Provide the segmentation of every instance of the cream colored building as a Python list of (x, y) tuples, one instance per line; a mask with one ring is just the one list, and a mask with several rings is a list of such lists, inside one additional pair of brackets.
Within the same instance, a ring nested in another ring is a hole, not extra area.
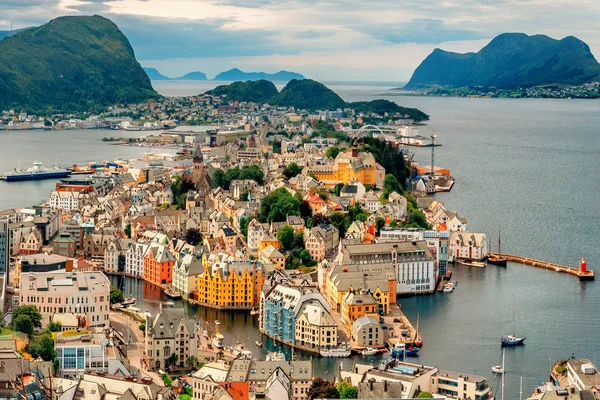
[(42, 316), (42, 323), (45, 328), (53, 314), (72, 314), (85, 316), (85, 325), (89, 326), (104, 327), (109, 327), (110, 295), (110, 281), (102, 272), (31, 272), (20, 274), (19, 305), (35, 305)]
[(295, 328), (295, 338), (296, 344), (307, 347), (311, 347), (314, 349), (337, 347), (337, 325), (330, 313), (319, 301), (314, 301), (309, 303), (304, 303), (296, 319)]

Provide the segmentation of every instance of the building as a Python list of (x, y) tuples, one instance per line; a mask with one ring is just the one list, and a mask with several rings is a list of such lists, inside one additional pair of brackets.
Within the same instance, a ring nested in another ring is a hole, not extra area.
[(429, 247), (436, 249), (435, 253), (436, 257), (438, 274), (440, 276), (445, 276), (447, 272), (447, 266), (449, 255), (449, 231), (424, 231), (424, 239)]
[(249, 367), (246, 380), (250, 382), (250, 391), (255, 393), (257, 398), (265, 395), (268, 381), (275, 370), (279, 368), (288, 376), (291, 382), (291, 392), (293, 400), (304, 400), (308, 399), (308, 392), (312, 383), (313, 375), (312, 362), (309, 360), (305, 361), (251, 361)]
[(115, 240), (115, 236), (111, 234), (97, 233), (88, 233), (83, 239), (83, 244), (82, 244), (85, 257), (99, 260), (103, 260), (105, 253), (107, 247)]
[(10, 252), (11, 232), (9, 228), (10, 223), (8, 219), (3, 220), (0, 216), (0, 274), (5, 274), (9, 269), (11, 253)]
[(261, 291), (266, 277), (261, 263), (257, 261), (232, 260), (234, 261), (218, 261), (207, 267), (201, 274), (197, 276), (197, 289), (196, 300), (203, 305), (224, 309), (251, 309), (259, 304)]
[(266, 231), (262, 223), (255, 219), (254, 219), (249, 222), (248, 227), (248, 232), (247, 243), (250, 251), (254, 252), (258, 251), (260, 243), (262, 239), (266, 232)]
[(305, 240), (305, 247), (314, 259), (318, 261), (321, 261), (326, 258), (331, 258), (335, 250), (339, 244), (339, 230), (331, 224), (322, 224), (306, 231)]
[(318, 180), (324, 183), (327, 188), (333, 188), (339, 183), (347, 184), (352, 180), (356, 180), (364, 185), (375, 185), (382, 187), (385, 176), (385, 170), (381, 165), (377, 163), (374, 156), (368, 152), (360, 152), (356, 143), (349, 149), (339, 153), (334, 161), (322, 164), (308, 165), (306, 173), (314, 175)]
[(109, 327), (110, 297), (110, 281), (102, 272), (22, 272), (20, 276), (19, 305), (35, 305), (42, 316), (44, 327), (54, 314), (72, 314), (84, 317), (84, 326), (99, 327)]
[(144, 257), (144, 268), (143, 272), (144, 280), (152, 283), (158, 286), (166, 285), (171, 283), (173, 278), (173, 268), (175, 264), (175, 258), (165, 245), (163, 245), (152, 243)]
[(353, 322), (351, 330), (352, 340), (356, 346), (369, 347), (373, 347), (375, 348), (384, 346), (384, 333), (378, 321), (374, 318), (365, 315), (357, 319)]
[(352, 326), (355, 321), (361, 317), (368, 315), (373, 316), (379, 316), (379, 305), (372, 294), (368, 291), (364, 290), (351, 290), (342, 298), (342, 321), (348, 332), (352, 331)]
[(258, 253), (260, 261), (266, 264), (270, 263), (271, 264), (275, 264), (277, 269), (285, 269), (285, 265), (286, 261), (285, 256), (276, 248), (270, 245)]
[(309, 301), (302, 305), (295, 321), (295, 342), (300, 346), (304, 348), (309, 347), (313, 349), (320, 349), (324, 348), (337, 347), (338, 343), (337, 333), (338, 327), (329, 310), (317, 301)]
[(202, 264), (202, 261), (192, 254), (187, 254), (178, 259), (173, 270), (173, 280), (172, 284), (174, 289), (178, 291), (183, 296), (188, 297), (193, 292), (197, 292), (198, 284), (198, 277), (204, 272), (204, 268)]
[(113, 241), (105, 248), (104, 261), (104, 271), (111, 273), (119, 273), (121, 274), (125, 272), (126, 256), (128, 250), (133, 242), (131, 239), (118, 238)]
[(487, 242), (486, 235), (480, 233), (458, 232), (454, 231), (450, 232), (448, 250), (450, 256), (452, 260), (460, 259), (475, 260), (484, 260), (487, 256)]
[(264, 395), (266, 400), (292, 400), (292, 391), (291, 382), (289, 378), (285, 372), (278, 366), (271, 374), (266, 383)]
[(52, 191), (49, 197), (49, 204), (52, 209), (56, 209), (70, 211), (78, 211), (81, 194), (75, 191)]
[(370, 265), (383, 267), (391, 265), (395, 271), (396, 279), (396, 289), (398, 294), (406, 295), (411, 294), (430, 293), (434, 292), (436, 279), (435, 260), (425, 241), (404, 242), (400, 241), (368, 244), (350, 244), (342, 247), (341, 263), (349, 268), (353, 265), (360, 265), (364, 268), (368, 269)]
[(590, 389), (595, 386), (597, 386), (600, 381), (600, 374), (592, 362), (586, 359), (569, 359), (567, 362), (567, 376), (569, 384), (581, 391)]
[(59, 255), (66, 257), (75, 257), (77, 246), (77, 241), (72, 237), (70, 233), (64, 232), (59, 235), (52, 243), (53, 247), (53, 253)]
[(149, 248), (150, 248), (149, 244), (137, 242), (133, 242), (126, 252), (125, 257), (125, 274), (130, 276), (137, 277), (144, 277), (144, 260)]
[[(142, 379), (136, 380), (119, 376), (100, 374), (84, 374), (74, 388), (73, 393), (67, 399), (89, 399), (93, 400), (112, 399), (143, 400), (174, 400), (178, 399), (177, 395), (173, 388), (160, 386), (151, 379)], [(60, 383), (63, 387), (71, 381), (64, 380)]]
[(154, 370), (165, 370), (169, 369), (167, 360), (174, 354), (177, 356), (176, 368), (183, 368), (190, 356), (197, 357), (197, 340), (198, 328), (194, 321), (186, 316), (184, 309), (172, 308), (162, 309), (161, 305), (159, 313), (152, 319), (149, 315), (147, 318), (145, 336), (145, 351), (147, 358), (147, 363), (148, 367)]
[(401, 382), (388, 382), (386, 379), (382, 382), (377, 382), (373, 380), (369, 380), (368, 382), (359, 382), (358, 387), (358, 399), (400, 399), (402, 395), (403, 386)]

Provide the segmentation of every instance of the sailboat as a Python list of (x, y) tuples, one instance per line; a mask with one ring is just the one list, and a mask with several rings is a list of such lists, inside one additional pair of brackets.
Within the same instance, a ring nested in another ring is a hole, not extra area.
[(423, 341), (420, 332), (420, 313), (418, 313), (417, 322), (416, 334), (414, 342), (414, 344), (416, 347), (421, 348), (423, 345)]
[(500, 266), (506, 267), (507, 265), (507, 258), (501, 254), (501, 233), (500, 228), (499, 226), (498, 243), (498, 249), (497, 254), (488, 254), (488, 260), (487, 258), (488, 263)]
[(517, 337), (515, 331), (515, 318), (514, 293), (513, 296), (513, 316), (512, 320), (513, 328), (513, 334), (501, 338), (501, 343), (502, 347), (523, 345), (526, 338), (524, 337)]

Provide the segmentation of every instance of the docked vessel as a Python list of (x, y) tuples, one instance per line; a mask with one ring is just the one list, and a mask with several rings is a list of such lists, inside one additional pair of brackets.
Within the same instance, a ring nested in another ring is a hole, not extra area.
[(262, 347), (263, 345), (262, 341), (258, 340), (256, 341), (255, 342), (256, 346), (258, 347)]
[(31, 168), (25, 169), (21, 169), (17, 168), (13, 171), (7, 172), (0, 176), (0, 179), (6, 180), (7, 182), (16, 181), (41, 180), (62, 178), (71, 175), (71, 171), (66, 169), (55, 166), (50, 168), (45, 168), (40, 161), (36, 160)]
[(286, 361), (284, 353), (280, 352), (269, 352), (266, 357), (265, 360), (268, 361)]
[(423, 341), (422, 336), (420, 332), (420, 313), (418, 313), (417, 320), (417, 327), (415, 337), (414, 344), (417, 348), (421, 348), (423, 345)]
[[(503, 347), (507, 347), (523, 345), (526, 338), (524, 337), (517, 337), (515, 333), (514, 334), (503, 337), (501, 337), (501, 346)], [(515, 332), (515, 319), (514, 302), (514, 294), (513, 297), (513, 316), (512, 320), (513, 328), (513, 332)]]
[(167, 288), (165, 291), (165, 295), (170, 298), (175, 300), (177, 299), (181, 299), (182, 296), (181, 295), (179, 292), (172, 288)]
[(224, 337), (217, 329), (215, 333), (212, 337), (212, 345), (218, 348), (223, 348), (224, 346)]
[(168, 302), (164, 303), (168, 306), (166, 307), (170, 307), (170, 308), (174, 307), (174, 302), (170, 301), (166, 301)]
[(134, 297), (128, 297), (124, 299), (124, 300), (121, 304), (122, 307), (126, 307), (135, 304), (136, 300), (136, 298)]
[(457, 261), (458, 263), (463, 265), (472, 267), (483, 268), (487, 266), (488, 265), (484, 262), (472, 260), (462, 259), (458, 259)]
[(507, 260), (506, 256), (503, 256), (501, 252), (501, 234), (500, 229), (499, 227), (498, 246), (497, 254), (490, 253), (487, 258), (487, 262), (494, 265), (506, 267), (507, 265)]
[(392, 357), (396, 358), (405, 357), (416, 356), (420, 349), (418, 347), (414, 346), (410, 346), (406, 347), (406, 345), (402, 343), (397, 343), (392, 347), (391, 348), (391, 353)]
[(362, 350), (361, 353), (364, 356), (370, 356), (376, 354), (378, 351), (375, 349), (368, 347), (367, 348)]
[(340, 358), (349, 357), (351, 353), (351, 348), (347, 346), (342, 345), (336, 348), (324, 349), (320, 351), (321, 356), (326, 357), (331, 357)]

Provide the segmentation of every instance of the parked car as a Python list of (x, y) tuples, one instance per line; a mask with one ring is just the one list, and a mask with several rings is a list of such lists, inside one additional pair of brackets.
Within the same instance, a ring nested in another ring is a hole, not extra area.
[(401, 321), (402, 320), (398, 318), (394, 318), (393, 321), (395, 323), (400, 323)]

